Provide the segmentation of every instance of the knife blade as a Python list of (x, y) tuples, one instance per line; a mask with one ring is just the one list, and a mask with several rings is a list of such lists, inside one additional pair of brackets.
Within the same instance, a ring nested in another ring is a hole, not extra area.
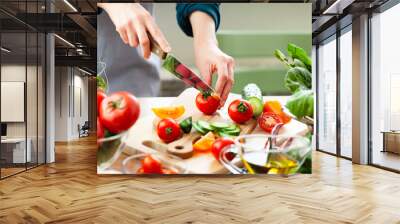
[(152, 52), (158, 56), (163, 60), (162, 67), (168, 71), (176, 77), (181, 80), (188, 85), (193, 87), (197, 89), (201, 92), (210, 94), (215, 93), (215, 90), (204, 81), (200, 76), (195, 73), (184, 64), (179, 61), (175, 56), (170, 53), (167, 53), (163, 51), (156, 41), (152, 38), (150, 34), (148, 34), (150, 41), (150, 47)]

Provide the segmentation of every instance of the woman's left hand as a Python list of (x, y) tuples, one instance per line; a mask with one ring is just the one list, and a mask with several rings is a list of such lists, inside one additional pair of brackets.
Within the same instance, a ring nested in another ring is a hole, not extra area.
[(234, 83), (234, 59), (228, 55), (221, 51), (215, 43), (210, 43), (205, 42), (201, 43), (194, 43), (195, 55), (195, 61), (196, 65), (207, 84), (211, 86), (212, 82), (212, 75), (217, 74), (218, 76), (215, 88), (216, 92), (220, 96), (221, 100), (221, 108), (224, 104), (231, 90)]

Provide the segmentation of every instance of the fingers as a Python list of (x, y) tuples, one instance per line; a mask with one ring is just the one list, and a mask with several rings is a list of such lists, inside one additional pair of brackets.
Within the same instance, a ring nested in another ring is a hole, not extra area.
[(150, 41), (147, 35), (147, 33), (145, 29), (146, 28), (142, 26), (138, 26), (137, 29), (137, 31), (139, 42), (141, 46), (143, 54), (143, 57), (146, 59), (148, 59), (150, 56), (151, 51), (150, 46)]
[(234, 73), (234, 62), (232, 58), (226, 58), (228, 59), (224, 59), (224, 61), (219, 64), (218, 65), (218, 78), (216, 86), (216, 92), (220, 95), (221, 101), (221, 107), (225, 104), (226, 100), (228, 97), (234, 83), (234, 77), (233, 79)]
[(147, 21), (147, 28), (151, 35), (159, 45), (163, 51), (168, 52), (172, 51), (171, 50), (171, 48), (169, 44), (164, 35), (152, 19), (149, 21)]
[(126, 27), (126, 31), (128, 38), (129, 45), (132, 47), (137, 47), (139, 43), (135, 29), (132, 25), (130, 25)]
[(120, 36), (122, 40), (125, 44), (129, 44), (129, 39), (127, 34), (125, 30), (117, 30), (120, 35)]
[(224, 91), (225, 86), (228, 79), (228, 69), (227, 64), (221, 63), (217, 65), (217, 69), (218, 77), (216, 85), (216, 92), (220, 97), (221, 101), (221, 105), (222, 107), (225, 103), (227, 96), (226, 91)]

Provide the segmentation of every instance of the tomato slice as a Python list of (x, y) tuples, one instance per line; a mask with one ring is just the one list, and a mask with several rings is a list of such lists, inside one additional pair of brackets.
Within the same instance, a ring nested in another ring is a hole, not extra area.
[(283, 108), (279, 101), (273, 100), (265, 102), (264, 107), (264, 112), (269, 112), (278, 115), (282, 120), (284, 124), (289, 123), (291, 120), (291, 116), (287, 115), (283, 110)]
[(269, 112), (265, 112), (259, 117), (258, 122), (259, 126), (265, 131), (268, 133), (270, 133), (277, 124), (283, 123), (282, 119), (276, 114)]

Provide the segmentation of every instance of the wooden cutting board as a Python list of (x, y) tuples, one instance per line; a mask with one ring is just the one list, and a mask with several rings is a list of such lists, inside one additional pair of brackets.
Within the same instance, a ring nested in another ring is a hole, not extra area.
[[(130, 154), (138, 153), (136, 150), (151, 153), (156, 152), (168, 153), (168, 148), (177, 148), (181, 150), (186, 149), (191, 149), (193, 141), (197, 140), (201, 136), (193, 128), (190, 134), (186, 134), (180, 139), (168, 144), (163, 143), (158, 137), (155, 129), (155, 125), (157, 118), (153, 114), (139, 119), (133, 127), (129, 131), (126, 143), (128, 147), (125, 153)], [(224, 108), (214, 115), (208, 116), (201, 113), (197, 108), (195, 104), (195, 99), (198, 93), (196, 89), (192, 88), (188, 88), (177, 97), (171, 105), (183, 105), (186, 109), (182, 119), (192, 116), (194, 122), (198, 120), (203, 120), (211, 122), (215, 121), (232, 122), (229, 118), (227, 111), (228, 106), (232, 101), (242, 97), (237, 94), (230, 94), (224, 107)], [(190, 158), (182, 159), (176, 162), (176, 165), (186, 168), (189, 174), (214, 174), (229, 173), (218, 161), (216, 161), (211, 152), (194, 152)], [(306, 125), (293, 119), (280, 130), (280, 134), (298, 135), (303, 135), (307, 133), (308, 130)], [(241, 135), (253, 133), (256, 134), (265, 134), (265, 132), (257, 126), (257, 123), (254, 119), (244, 124), (240, 125), (241, 131)]]

